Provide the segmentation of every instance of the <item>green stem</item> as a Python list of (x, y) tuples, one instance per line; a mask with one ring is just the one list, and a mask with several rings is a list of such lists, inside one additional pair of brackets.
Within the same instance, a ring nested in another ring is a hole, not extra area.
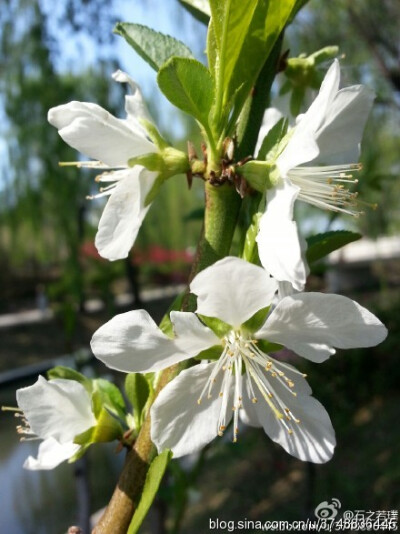
[[(126, 534), (141, 495), (148, 468), (156, 453), (155, 448), (150, 439), (150, 414), (148, 413), (133, 447), (128, 454), (116, 488), (108, 506), (97, 526), (93, 529), (93, 534)], [(229, 252), (240, 207), (240, 199), (233, 187), (227, 184), (219, 187), (212, 186), (207, 182), (205, 187), (206, 203), (204, 226), (195, 261), (192, 269), (191, 278), (201, 270), (227, 255)], [(154, 399), (165, 385), (177, 375), (188, 363), (184, 362), (164, 370), (160, 375)], [(185, 310), (194, 309), (192, 300), (186, 299)]]

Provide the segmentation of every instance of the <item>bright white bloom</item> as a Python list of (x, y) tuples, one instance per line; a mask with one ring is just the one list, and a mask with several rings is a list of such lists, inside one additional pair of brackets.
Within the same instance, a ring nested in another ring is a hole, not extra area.
[(56, 379), (48, 381), (40, 375), (34, 385), (17, 390), (17, 403), (22, 412), (22, 425), (18, 427), (18, 432), (24, 435), (23, 439), (40, 439), (44, 440), (39, 447), (37, 459), (29, 456), (24, 463), (24, 467), (31, 470), (52, 469), (64, 461), (74, 456), (81, 447), (73, 442), (75, 437), (95, 425), (96, 420), (92, 412), (90, 398), (84, 387), (74, 380)]
[(122, 70), (112, 74), (115, 81), (128, 83), (133, 93), (125, 97), (126, 119), (118, 119), (96, 104), (75, 101), (50, 109), (48, 115), (49, 122), (58, 129), (60, 135), (66, 143), (94, 160), (87, 162), (77, 162), (76, 166), (102, 169), (106, 171), (96, 179), (101, 182), (110, 184), (94, 197), (110, 196), (100, 220), (95, 242), (100, 255), (110, 260), (114, 260), (127, 257), (149, 207), (145, 205), (145, 200), (157, 177), (157, 173), (149, 171), (141, 166), (128, 167), (128, 159), (145, 154), (157, 152), (155, 145), (149, 140), (145, 130), (140, 123), (140, 118), (152, 121), (138, 86)]
[(293, 219), (294, 200), (299, 199), (324, 209), (338, 211), (357, 216), (361, 213), (356, 206), (356, 193), (350, 192), (347, 186), (358, 181), (350, 174), (359, 169), (358, 161), (361, 137), (374, 97), (373, 92), (362, 85), (352, 86), (339, 90), (340, 74), (339, 63), (336, 59), (326, 74), (318, 95), (306, 113), (300, 117), (290, 136), (287, 144), (275, 162), (281, 176), (275, 188), (267, 189), (267, 208), (261, 219), (259, 232), (257, 238), (260, 260), (265, 269), (279, 281), (288, 281), (300, 292), (304, 287), (307, 275), (307, 266), (303, 256), (305, 247), (299, 236), (297, 226)]
[(269, 437), (295, 457), (317, 463), (326, 462), (332, 455), (335, 444), (335, 437), (329, 416), (321, 404), (311, 396), (311, 390), (303, 375), (292, 366), (269, 355), (266, 341), (283, 345), (313, 362), (322, 362), (335, 353), (334, 347), (345, 348), (374, 346), (386, 337), (386, 329), (376, 317), (364, 308), (346, 297), (314, 293), (300, 294), (283, 298), (269, 314), (264, 323), (252, 328), (246, 322), (258, 312), (270, 306), (278, 285), (262, 268), (233, 257), (227, 257), (198, 274), (191, 283), (191, 292), (197, 295), (197, 314), (220, 319), (229, 325), (219, 336), (208, 328), (195, 313), (172, 311), (171, 315), (175, 336), (172, 340), (164, 335), (144, 310), (138, 310), (116, 316), (96, 332), (92, 340), (92, 350), (96, 356), (110, 367), (127, 372), (157, 371), (194, 356), (213, 346), (220, 350), (220, 357), (215, 361), (200, 364), (183, 371), (161, 391), (151, 410), (152, 425), (151, 436), (159, 451), (169, 447), (176, 457), (191, 453), (201, 448), (218, 435), (222, 435), (233, 418), (233, 441), (238, 437), (239, 419), (253, 426), (262, 426)]

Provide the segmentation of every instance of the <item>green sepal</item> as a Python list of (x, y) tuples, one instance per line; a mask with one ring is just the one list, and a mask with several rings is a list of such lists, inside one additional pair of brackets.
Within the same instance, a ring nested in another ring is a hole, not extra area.
[(155, 125), (150, 121), (146, 119), (142, 118), (139, 121), (146, 131), (151, 140), (157, 147), (160, 151), (169, 146), (169, 143), (164, 139)]
[(222, 353), (223, 349), (221, 345), (215, 345), (211, 347), (204, 350), (198, 354), (195, 358), (195, 360), (210, 360), (214, 361), (219, 359)]
[(294, 87), (291, 95), (290, 102), (290, 111), (293, 116), (297, 116), (300, 112), (304, 99), (305, 99), (306, 89), (305, 87)]
[(332, 252), (352, 242), (359, 240), (362, 236), (361, 234), (344, 230), (337, 231), (332, 231), (318, 234), (314, 236), (307, 238), (308, 247), (306, 253), (307, 262), (310, 264), (326, 256)]
[(128, 159), (128, 167), (133, 167), (137, 165), (141, 165), (150, 171), (162, 173), (163, 169), (163, 160), (161, 154), (158, 152), (150, 152)]
[(265, 322), (270, 310), (270, 306), (266, 306), (268, 307), (263, 308), (258, 311), (249, 319), (241, 327), (247, 331), (247, 332), (252, 333), (258, 331)]
[(244, 177), (254, 190), (264, 193), (268, 189), (275, 187), (280, 178), (280, 173), (275, 163), (267, 161), (251, 160), (241, 166), (236, 167), (236, 172)]
[(83, 457), (87, 450), (90, 446), (90, 444), (86, 444), (88, 445), (82, 445), (74, 455), (68, 459), (68, 463), (73, 463)]
[(339, 47), (336, 45), (332, 45), (324, 47), (323, 48), (311, 54), (311, 55), (308, 57), (314, 61), (315, 65), (318, 65), (329, 60), (333, 59), (339, 55)]
[(118, 419), (112, 414), (111, 414), (107, 408), (103, 407), (98, 415), (96, 425), (88, 429), (74, 438), (74, 443), (84, 446), (87, 446), (93, 443), (110, 442), (122, 438), (124, 431), (123, 427)]
[(135, 425), (135, 429), (139, 430), (143, 422), (144, 410), (150, 394), (150, 389), (149, 380), (143, 375), (139, 373), (129, 373), (126, 377), (124, 386), (126, 395), (133, 408), (133, 414)]
[(285, 346), (276, 343), (272, 343), (266, 340), (260, 339), (258, 340), (257, 341), (257, 345), (258, 347), (261, 351), (262, 352), (266, 354), (271, 354), (279, 351), (283, 349), (284, 347)]
[(169, 462), (172, 457), (172, 452), (167, 449), (157, 456), (154, 459), (151, 464), (147, 473), (142, 493), (128, 530), (128, 534), (135, 534), (137, 533), (151, 506), (156, 496), (161, 482)]
[(190, 169), (190, 163), (187, 154), (170, 146), (168, 146), (159, 152), (148, 153), (137, 156), (128, 160), (128, 164), (131, 168), (136, 165), (140, 165), (153, 172), (157, 172), (158, 175), (149, 192), (146, 197), (144, 205), (146, 208), (154, 200), (157, 195), (159, 190), (164, 182), (171, 177), (180, 174), (188, 172)]
[(222, 338), (230, 331), (232, 330), (232, 326), (225, 322), (217, 318), (205, 316), (198, 314), (197, 315), (201, 321), (215, 333), (217, 337)]
[(183, 300), (187, 292), (183, 292), (178, 294), (168, 309), (161, 321), (159, 327), (164, 334), (173, 339), (174, 335), (173, 326), (172, 322), (170, 318), (170, 311), (180, 311), (182, 306)]
[(244, 239), (243, 251), (241, 258), (248, 262), (255, 264), (259, 264), (258, 251), (256, 244), (256, 238), (258, 234), (259, 230), (259, 224), (262, 214), (262, 213), (258, 211), (252, 215), (252, 221), (247, 230)]
[(146, 207), (150, 205), (153, 202), (165, 180), (164, 176), (161, 173), (156, 179), (146, 197), (144, 205)]
[(178, 57), (173, 57), (166, 62), (160, 69), (157, 78), (158, 84), (161, 90), (168, 100), (178, 108), (192, 116), (196, 119), (206, 128), (208, 129), (209, 115), (214, 99), (215, 88), (213, 79), (208, 69), (201, 63), (194, 59)]
[(139, 24), (118, 22), (114, 29), (114, 33), (121, 35), (134, 50), (156, 71), (172, 56), (179, 56), (191, 58), (194, 56), (189, 48), (182, 42), (168, 35), (163, 34), (145, 26)]
[(258, 153), (257, 156), (257, 160), (262, 160), (275, 161), (279, 153), (280, 145), (287, 133), (289, 124), (288, 119), (282, 117), (268, 132), (264, 138)]
[(92, 381), (93, 386), (92, 403), (92, 410), (97, 420), (101, 413), (103, 408), (107, 408), (123, 419), (125, 417), (126, 411), (125, 403), (122, 395), (118, 387), (105, 379), (99, 378)]
[(47, 371), (47, 376), (49, 380), (59, 379), (63, 379), (74, 380), (82, 384), (89, 393), (92, 391), (91, 380), (89, 379), (79, 372), (71, 368), (64, 366), (57, 366)]

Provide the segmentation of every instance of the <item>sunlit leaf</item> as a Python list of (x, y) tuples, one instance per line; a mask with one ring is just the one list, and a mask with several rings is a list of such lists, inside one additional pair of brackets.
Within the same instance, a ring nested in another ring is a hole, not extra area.
[(196, 19), (205, 24), (208, 24), (211, 14), (209, 2), (208, 0), (178, 0)]
[(133, 408), (133, 415), (136, 429), (139, 429), (141, 425), (142, 413), (148, 399), (150, 391), (149, 383), (145, 376), (139, 373), (130, 373), (126, 376), (125, 383), (125, 389), (126, 395)]
[(330, 253), (350, 243), (360, 239), (362, 236), (361, 234), (349, 231), (342, 230), (340, 231), (332, 231), (318, 234), (307, 239), (308, 247), (306, 254), (307, 262), (312, 263), (326, 256)]
[(168, 464), (172, 456), (172, 452), (169, 450), (165, 450), (153, 460), (149, 468), (140, 500), (135, 512), (128, 530), (128, 534), (135, 534), (137, 533), (151, 506), (158, 491), (162, 479)]
[(170, 36), (155, 31), (143, 25), (131, 23), (117, 23), (114, 30), (114, 33), (121, 35), (134, 49), (154, 70), (158, 71), (161, 66), (172, 56), (179, 56), (191, 58), (193, 57), (192, 53), (188, 47), (180, 41)]
[(203, 125), (207, 125), (209, 113), (214, 99), (214, 83), (209, 71), (203, 64), (193, 59), (174, 57), (167, 61), (160, 70), (157, 78), (159, 86), (166, 97), (177, 107), (195, 118)]

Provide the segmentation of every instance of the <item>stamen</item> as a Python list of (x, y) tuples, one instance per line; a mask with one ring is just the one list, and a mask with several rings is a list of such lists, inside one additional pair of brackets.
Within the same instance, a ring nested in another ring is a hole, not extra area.
[(249, 335), (233, 329), (222, 341), (223, 350), (221, 356), (215, 365), (197, 401), (200, 405), (205, 394), (210, 398), (212, 389), (219, 373), (224, 372), (218, 393), (220, 400), (217, 433), (221, 437), (225, 431), (230, 418), (233, 417), (233, 442), (237, 442), (239, 429), (239, 411), (242, 407), (243, 393), (243, 378), (247, 379), (247, 384), (249, 399), (253, 404), (258, 403), (258, 396), (255, 391), (255, 385), (269, 407), (288, 433), (293, 434), (296, 428), (294, 424), (300, 424), (300, 421), (281, 399), (278, 393), (282, 387), (294, 397), (297, 395), (293, 375), (303, 376), (303, 374), (288, 364), (278, 361), (261, 351), (257, 345), (257, 340), (250, 339)]
[(356, 209), (358, 204), (362, 204), (357, 199), (357, 193), (352, 192), (342, 184), (358, 184), (358, 179), (354, 178), (352, 173), (357, 172), (361, 170), (361, 164), (345, 164), (342, 165), (299, 167), (292, 169), (289, 173), (289, 177), (293, 184), (297, 185), (301, 189), (298, 198), (323, 209), (338, 211), (357, 217), (363, 213), (360, 210)]

